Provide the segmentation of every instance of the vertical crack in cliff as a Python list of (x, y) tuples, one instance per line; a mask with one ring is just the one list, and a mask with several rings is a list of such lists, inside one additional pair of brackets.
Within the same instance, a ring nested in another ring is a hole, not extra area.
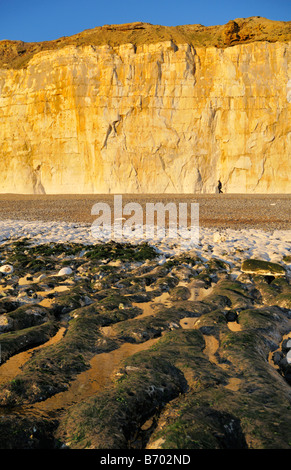
[(110, 135), (112, 131), (112, 126), (113, 125), (109, 124), (106, 134), (104, 142), (101, 148), (102, 151), (103, 148), (107, 148), (107, 142)]
[(262, 170), (260, 176), (259, 176), (256, 184), (254, 188), (254, 190), (257, 188), (264, 174), (265, 170), (265, 165), (267, 157), (265, 155), (262, 160)]
[(198, 60), (199, 65), (200, 63), (200, 61), (199, 56), (198, 56), (194, 47), (189, 45), (186, 54), (186, 67), (184, 73), (184, 78), (187, 79), (189, 73), (192, 75), (195, 80), (194, 81), (194, 86), (196, 82), (195, 76), (196, 72), (196, 68), (195, 57), (196, 56)]
[(113, 131), (113, 136), (115, 136), (117, 135), (117, 131), (116, 126), (122, 121), (123, 117), (123, 116), (118, 113), (117, 119), (116, 119), (110, 123), (109, 123), (105, 138), (103, 144), (101, 148), (101, 151), (103, 148), (107, 148), (108, 139)]
[(170, 182), (171, 183), (175, 191), (177, 191), (177, 189), (174, 181), (171, 175), (171, 174), (166, 171), (166, 165), (161, 155), (159, 154), (158, 154), (162, 167), (163, 170), (165, 174), (168, 178), (169, 182), (168, 180), (166, 187), (164, 189), (165, 192), (169, 186)]

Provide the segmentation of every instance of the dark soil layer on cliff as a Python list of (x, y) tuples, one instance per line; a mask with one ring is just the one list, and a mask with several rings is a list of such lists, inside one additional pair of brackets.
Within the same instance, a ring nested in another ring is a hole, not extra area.
[[(291, 405), (291, 341), (287, 339), (291, 329), (291, 287), (287, 256), (277, 267), (278, 276), (241, 272), (238, 277), (233, 275), (231, 266), (217, 259), (204, 260), (195, 255), (173, 256), (161, 265), (154, 249), (145, 244), (136, 246), (110, 242), (102, 245), (54, 244), (31, 247), (26, 240), (0, 246), (1, 261), (13, 263), (14, 271), (0, 276), (0, 331), (1, 353), (0, 378), (0, 449), (22, 449), (64, 448), (76, 449), (286, 449), (291, 447), (290, 409)], [(58, 270), (69, 262), (71, 269), (66, 275), (58, 275)]]
[(113, 47), (128, 43), (132, 43), (137, 47), (142, 45), (166, 41), (171, 41), (175, 44), (191, 44), (195, 47), (208, 47), (212, 46), (222, 48), (257, 41), (286, 42), (291, 40), (290, 22), (275, 21), (260, 17), (251, 17), (249, 18), (240, 18), (229, 21), (226, 25), (206, 26), (198, 24), (175, 26), (164, 26), (138, 22), (118, 25), (106, 25), (87, 30), (70, 37), (62, 37), (55, 40), (36, 43), (26, 43), (22, 41), (14, 41), (8, 40), (0, 41), (0, 67), (18, 69), (26, 67), (32, 57), (40, 51), (59, 49), (68, 45), (81, 46), (87, 45), (98, 46), (107, 44)]

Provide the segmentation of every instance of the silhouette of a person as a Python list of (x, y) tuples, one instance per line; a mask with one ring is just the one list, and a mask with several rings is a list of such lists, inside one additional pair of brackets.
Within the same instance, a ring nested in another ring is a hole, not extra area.
[(218, 180), (218, 191), (219, 193), (223, 193), (222, 188), (222, 184), (220, 180)]

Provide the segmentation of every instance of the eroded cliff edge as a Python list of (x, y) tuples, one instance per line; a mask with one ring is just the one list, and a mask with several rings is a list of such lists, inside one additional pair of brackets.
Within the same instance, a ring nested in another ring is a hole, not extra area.
[(214, 193), (219, 179), (223, 182), (223, 191), (231, 193), (289, 193), (291, 168), (290, 157), (290, 100), (288, 96), (288, 80), (290, 76), (290, 36), (286, 23), (272, 22), (272, 29), (266, 29), (266, 19), (248, 19), (249, 33), (242, 18), (223, 26), (206, 28), (196, 24), (196, 36), (186, 36), (195, 26), (165, 29), (139, 23), (131, 25), (108, 26), (49, 43), (29, 44), (7, 41), (0, 42), (2, 67), (0, 73), (0, 192), (25, 193)]

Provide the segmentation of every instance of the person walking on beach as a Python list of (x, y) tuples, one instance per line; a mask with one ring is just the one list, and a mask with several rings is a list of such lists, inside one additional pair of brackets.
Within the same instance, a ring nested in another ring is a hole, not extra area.
[(222, 188), (222, 184), (220, 180), (218, 180), (218, 191), (219, 193), (223, 193)]

